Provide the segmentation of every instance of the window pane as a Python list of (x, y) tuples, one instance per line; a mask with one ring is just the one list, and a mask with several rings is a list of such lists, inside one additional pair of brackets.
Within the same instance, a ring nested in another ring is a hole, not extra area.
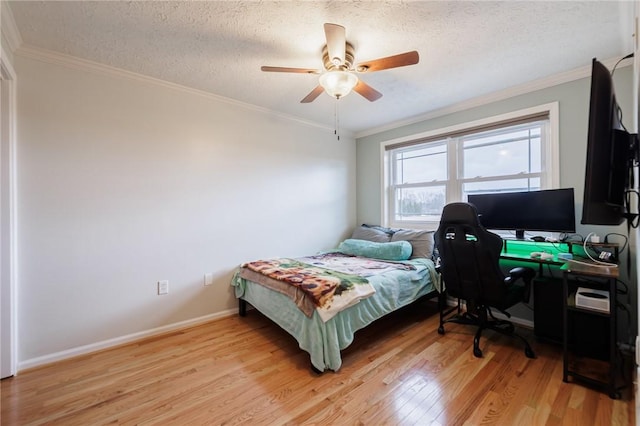
[(497, 193), (500, 192), (518, 192), (540, 190), (541, 188), (541, 183), (540, 178), (531, 178), (527, 179), (520, 179), (500, 180), (480, 182), (470, 182), (463, 184), (463, 200), (467, 200), (469, 194)]
[(521, 173), (540, 172), (540, 152), (535, 157), (535, 164), (533, 164), (533, 158), (532, 153), (535, 145), (538, 152), (540, 149), (540, 143), (538, 138), (538, 144), (530, 144), (528, 139), (520, 141), (486, 145), (468, 148), (465, 140), (464, 146), (464, 178), (483, 177), (506, 175)]
[(435, 180), (443, 181), (447, 179), (447, 164), (446, 143), (431, 143), (418, 149), (414, 149), (402, 151), (395, 154), (395, 184), (405, 184), (427, 182), (431, 182)]
[(477, 177), (486, 177), (517, 174), (522, 173), (537, 173), (541, 171), (541, 150), (540, 127), (528, 128), (514, 127), (509, 129), (495, 130), (475, 135), (469, 135), (462, 138), (464, 161), (462, 176), (466, 179)]
[(446, 199), (444, 185), (440, 185), (421, 188), (401, 188), (396, 190), (395, 216), (395, 220), (439, 221)]

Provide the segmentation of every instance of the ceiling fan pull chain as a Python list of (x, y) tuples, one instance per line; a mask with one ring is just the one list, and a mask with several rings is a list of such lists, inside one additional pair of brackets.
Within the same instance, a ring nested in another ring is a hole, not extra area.
[(334, 106), (334, 133), (337, 137), (337, 140), (340, 140), (339, 125), (339, 107), (338, 103), (340, 98), (336, 98)]

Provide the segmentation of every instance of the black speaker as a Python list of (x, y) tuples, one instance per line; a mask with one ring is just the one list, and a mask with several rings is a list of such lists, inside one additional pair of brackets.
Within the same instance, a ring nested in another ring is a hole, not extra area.
[(562, 279), (547, 277), (541, 277), (533, 280), (534, 329), (534, 333), (537, 338), (555, 343), (562, 344), (563, 334), (563, 328), (562, 311), (563, 307), (562, 298)]
[(609, 353), (610, 345), (609, 340), (610, 336), (609, 323), (609, 318), (605, 317), (577, 311), (569, 311), (569, 330), (568, 334), (569, 338), (569, 345), (572, 352), (579, 356), (588, 357), (605, 361), (609, 361)]

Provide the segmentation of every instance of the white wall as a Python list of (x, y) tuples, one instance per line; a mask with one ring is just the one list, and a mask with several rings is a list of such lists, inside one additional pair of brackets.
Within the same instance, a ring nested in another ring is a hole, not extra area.
[[(51, 360), (64, 351), (237, 308), (229, 281), (235, 268), (240, 262), (266, 257), (303, 255), (334, 247), (355, 225), (355, 143), (346, 136), (337, 141), (331, 131), (196, 93), (111, 74), (46, 62), (17, 54), (14, 61), (18, 75), (18, 352), (19, 366), (30, 366)], [(156, 281), (170, 280), (169, 295), (156, 296)], [(203, 274), (214, 273), (213, 286), (203, 287)]]

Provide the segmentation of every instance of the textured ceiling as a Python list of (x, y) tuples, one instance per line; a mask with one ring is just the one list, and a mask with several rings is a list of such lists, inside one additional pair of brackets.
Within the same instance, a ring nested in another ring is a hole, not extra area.
[(346, 26), (347, 40), (355, 46), (357, 62), (414, 50), (420, 53), (420, 64), (362, 75), (362, 79), (385, 95), (373, 104), (355, 93), (340, 100), (339, 112), (341, 128), (360, 132), (410, 118), (500, 90), (589, 65), (592, 57), (607, 59), (623, 56), (632, 51), (632, 2), (592, 1), (541, 2), (537, 1), (479, 2), (444, 1), (426, 2), (377, 1), (373, 2), (327, 2), (211, 1), (207, 2), (115, 1), (13, 1), (9, 4), (25, 47), (36, 47), (66, 54), (168, 81), (331, 126), (334, 119), (334, 100), (323, 94), (311, 104), (299, 104), (300, 100), (317, 85), (317, 76), (302, 74), (262, 73), (260, 65), (312, 68), (322, 68), (321, 50), (325, 42), (323, 24), (329, 22)]

